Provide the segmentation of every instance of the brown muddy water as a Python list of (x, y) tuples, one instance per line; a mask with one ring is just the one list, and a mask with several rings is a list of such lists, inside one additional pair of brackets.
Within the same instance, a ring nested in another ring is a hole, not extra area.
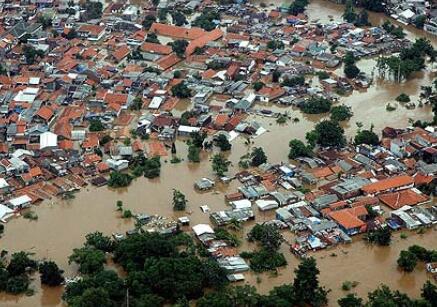
[[(239, 184), (233, 182), (228, 186), (218, 186), (214, 192), (198, 193), (193, 190), (193, 182), (200, 177), (213, 177), (208, 154), (204, 154), (201, 163), (196, 165), (189, 164), (185, 161), (179, 164), (162, 163), (161, 178), (154, 180), (136, 179), (128, 189), (115, 190), (89, 187), (77, 193), (75, 199), (67, 201), (56, 200), (44, 202), (32, 209), (40, 217), (36, 222), (20, 218), (10, 220), (6, 226), (5, 234), (0, 240), (0, 248), (13, 252), (22, 250), (34, 253), (37, 259), (47, 258), (56, 261), (65, 271), (65, 277), (75, 276), (76, 266), (68, 264), (68, 258), (73, 248), (81, 246), (86, 234), (97, 230), (109, 235), (115, 232), (123, 232), (133, 227), (133, 221), (121, 219), (115, 207), (116, 200), (123, 200), (125, 208), (137, 213), (157, 214), (171, 218), (183, 215), (189, 215), (192, 225), (209, 222), (208, 214), (200, 212), (199, 206), (208, 205), (212, 211), (226, 209), (224, 194), (235, 191)], [(419, 244), (428, 248), (437, 248), (437, 232), (429, 229), (424, 235), (408, 233), (408, 239), (400, 239), (398, 233), (390, 247), (369, 246), (358, 238), (351, 244), (313, 254), (319, 263), (321, 283), (333, 291), (329, 294), (331, 305), (336, 305), (336, 299), (346, 294), (341, 288), (342, 282), (347, 280), (360, 282), (352, 291), (362, 296), (382, 283), (414, 296), (418, 296), (422, 285), (428, 277), (421, 263), (413, 273), (406, 274), (397, 270), (396, 261), (400, 251), (413, 244)], [(341, 99), (341, 103), (351, 106), (355, 116), (344, 127), (349, 138), (356, 133), (356, 122), (362, 122), (366, 128), (373, 123), (377, 132), (386, 126), (403, 127), (408, 125), (409, 118), (427, 120), (433, 118), (429, 106), (409, 110), (399, 105), (396, 111), (387, 112), (384, 107), (402, 92), (411, 96), (417, 102), (421, 86), (430, 84), (433, 77), (428, 71), (414, 75), (408, 82), (399, 84), (388, 81), (376, 81), (368, 90), (354, 93)], [(281, 112), (288, 111), (292, 118), (298, 117), (300, 122), (278, 125), (273, 118), (250, 116), (263, 124), (268, 132), (252, 140), (253, 144), (247, 146), (241, 136), (235, 140), (229, 158), (234, 164), (231, 174), (236, 171), (239, 158), (250, 150), (250, 146), (263, 146), (271, 162), (287, 161), (288, 141), (293, 138), (304, 139), (305, 135), (324, 116), (307, 116), (296, 109), (270, 105), (256, 105), (258, 109), (266, 108)], [(39, 279), (36, 274), (33, 286), (35, 293), (32, 297), (0, 295), (0, 306), (61, 306), (62, 288), (51, 289), (40, 286)], [(275, 276), (269, 273), (257, 275), (250, 273), (246, 274), (246, 281), (265, 293), (275, 286), (292, 281), (294, 269), (299, 262), (288, 250), (287, 245), (283, 244), (282, 250), (290, 264)], [(321, 0), (312, 0), (308, 10), (310, 18), (328, 22), (330, 17), (339, 18), (343, 10), (340, 6)], [(171, 206), (172, 188), (181, 190), (189, 201), (188, 213), (174, 213)], [(371, 58), (358, 62), (359, 68), (370, 74), (375, 62)], [(181, 140), (176, 143), (179, 158), (186, 158), (187, 147)], [(423, 32), (411, 27), (405, 27), (410, 38), (425, 36)], [(372, 23), (382, 23), (387, 17), (381, 14), (369, 14)], [(273, 217), (272, 213), (258, 213), (256, 221), (266, 221)], [(254, 248), (244, 241), (241, 250)], [(437, 38), (429, 37), (436, 47)], [(289, 234), (284, 233), (288, 241), (293, 240)]]

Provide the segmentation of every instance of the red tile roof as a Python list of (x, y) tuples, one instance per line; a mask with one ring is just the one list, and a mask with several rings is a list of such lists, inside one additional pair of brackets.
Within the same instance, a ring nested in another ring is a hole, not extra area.
[(375, 182), (364, 186), (362, 189), (365, 193), (370, 194), (378, 193), (386, 191), (393, 189), (400, 188), (406, 186), (411, 185), (415, 182), (414, 181), (412, 177), (407, 175), (400, 175), (402, 176), (398, 176), (392, 177)]

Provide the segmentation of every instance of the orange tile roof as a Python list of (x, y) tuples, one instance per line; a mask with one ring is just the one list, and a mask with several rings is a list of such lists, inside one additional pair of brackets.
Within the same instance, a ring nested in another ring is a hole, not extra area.
[(383, 194), (379, 196), (380, 201), (386, 205), (393, 209), (398, 209), (406, 205), (410, 206), (414, 206), (421, 203), (428, 202), (429, 198), (426, 194), (419, 193), (412, 189), (407, 189), (409, 190), (405, 190), (397, 192)]
[(112, 54), (114, 58), (118, 61), (120, 61), (124, 59), (130, 53), (130, 49), (127, 45), (123, 45), (123, 46), (118, 47)]
[(214, 125), (220, 126), (224, 126), (229, 120), (229, 116), (226, 114), (218, 114), (215, 118), (214, 123), (216, 124)]
[(401, 188), (401, 187), (410, 185), (414, 183), (414, 181), (412, 177), (407, 175), (400, 175), (402, 176), (397, 176), (377, 181), (378, 182), (371, 183), (362, 187), (362, 189), (365, 193), (370, 194), (383, 192), (392, 189)]
[(198, 38), (191, 41), (187, 47), (185, 52), (186, 56), (188, 56), (194, 53), (196, 48), (201, 48), (207, 45), (209, 42), (217, 40), (223, 36), (223, 31), (218, 28), (215, 29)]
[[(330, 212), (329, 215), (335, 221), (346, 229), (359, 228), (363, 227), (367, 224), (360, 219), (356, 216), (359, 216), (367, 214), (367, 211), (365, 207), (360, 207), (363, 209), (352, 208), (354, 209), (344, 209)], [(359, 215), (355, 215), (358, 214), (359, 212)]]
[(157, 23), (153, 23), (149, 31), (159, 35), (166, 36), (175, 38), (191, 40), (197, 39), (205, 34), (205, 31), (202, 29), (197, 27), (187, 28), (181, 27), (165, 24)]
[(162, 70), (166, 70), (171, 67), (182, 61), (182, 59), (177, 56), (177, 55), (173, 53), (171, 54), (170, 54), (161, 58), (156, 62)]
[(171, 46), (158, 44), (155, 43), (145, 42), (141, 45), (141, 50), (145, 52), (167, 55), (173, 52)]
[(312, 170), (313, 175), (317, 178), (324, 178), (333, 174), (334, 174), (332, 170), (328, 167), (325, 167), (321, 168), (316, 168)]
[(103, 26), (87, 24), (85, 24), (81, 26), (80, 27), (78, 30), (80, 32), (86, 32), (92, 35), (97, 36), (106, 29)]
[(38, 110), (39, 111), (35, 114), (40, 117), (46, 121), (49, 121), (52, 117), (54, 114), (53, 110), (49, 107), (47, 106), (43, 106)]

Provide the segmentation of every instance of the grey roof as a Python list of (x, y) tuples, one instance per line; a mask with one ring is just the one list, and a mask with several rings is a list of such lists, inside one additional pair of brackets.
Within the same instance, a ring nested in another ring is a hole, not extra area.
[(331, 188), (334, 191), (340, 194), (344, 194), (350, 192), (359, 190), (359, 189), (365, 185), (370, 183), (370, 180), (365, 178), (358, 177), (354, 177), (354, 178), (347, 179)]
[(330, 204), (338, 201), (338, 199), (337, 195), (333, 194), (326, 194), (318, 197), (313, 201), (313, 206), (318, 210), (322, 209), (326, 207)]

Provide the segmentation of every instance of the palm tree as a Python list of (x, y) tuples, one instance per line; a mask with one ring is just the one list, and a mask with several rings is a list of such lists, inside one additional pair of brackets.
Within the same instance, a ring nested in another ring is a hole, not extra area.
[(237, 220), (236, 218), (232, 218), (230, 221), (229, 225), (228, 223), (228, 228), (235, 231), (238, 231), (242, 229), (242, 225), (241, 221)]

